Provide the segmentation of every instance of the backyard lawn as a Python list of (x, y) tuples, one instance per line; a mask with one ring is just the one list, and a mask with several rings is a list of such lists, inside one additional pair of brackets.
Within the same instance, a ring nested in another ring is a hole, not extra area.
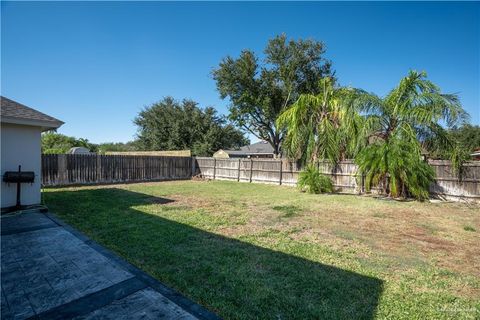
[(51, 211), (89, 236), (153, 276), (226, 319), (445, 319), (480, 319), (480, 207), (466, 204), (405, 202), (390, 201), (350, 195), (313, 195), (299, 193), (296, 188), (222, 181), (177, 181), (109, 186), (47, 189), (44, 198)]

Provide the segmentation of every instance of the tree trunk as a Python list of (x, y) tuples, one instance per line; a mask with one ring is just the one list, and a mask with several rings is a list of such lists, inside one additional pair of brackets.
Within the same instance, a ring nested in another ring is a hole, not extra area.
[(281, 141), (278, 134), (275, 134), (272, 138), (271, 144), (274, 150), (274, 158), (276, 159), (281, 158)]

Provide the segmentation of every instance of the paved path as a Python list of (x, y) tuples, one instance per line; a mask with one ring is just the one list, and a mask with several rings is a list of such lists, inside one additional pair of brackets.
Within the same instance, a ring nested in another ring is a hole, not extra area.
[(20, 215), (1, 218), (1, 319), (165, 319), (218, 319), (215, 315), (170, 289), (92, 241), (77, 231), (51, 215), (39, 213), (27, 213)]

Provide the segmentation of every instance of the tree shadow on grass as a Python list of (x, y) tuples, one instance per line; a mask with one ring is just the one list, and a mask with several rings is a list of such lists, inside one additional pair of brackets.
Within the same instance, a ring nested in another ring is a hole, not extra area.
[[(162, 204), (173, 201), (117, 188), (103, 188), (72, 191), (52, 191), (45, 194), (47, 204), (53, 212), (103, 245), (116, 252), (138, 267), (197, 302), (205, 306), (222, 317), (236, 319), (374, 319), (383, 284), (382, 280), (327, 265), (222, 236), (147, 212), (162, 212)], [(188, 215), (200, 214), (194, 210), (187, 211), (183, 208), (177, 214)]]

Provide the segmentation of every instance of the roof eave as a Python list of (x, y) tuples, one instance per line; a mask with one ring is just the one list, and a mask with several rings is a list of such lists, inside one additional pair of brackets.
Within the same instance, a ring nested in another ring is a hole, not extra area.
[(18, 118), (1, 116), (1, 122), (4, 123), (23, 125), (40, 127), (42, 131), (46, 131), (53, 130), (58, 128), (65, 123), (59, 120), (57, 121), (46, 121), (30, 119)]

